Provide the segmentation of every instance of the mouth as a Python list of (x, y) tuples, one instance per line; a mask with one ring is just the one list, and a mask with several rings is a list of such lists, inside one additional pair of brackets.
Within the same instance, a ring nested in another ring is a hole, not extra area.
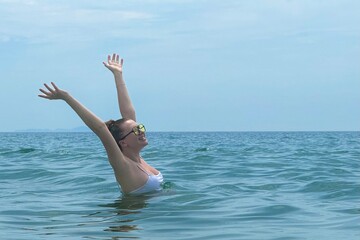
[(138, 138), (138, 140), (143, 141), (147, 141), (146, 137), (144, 136), (142, 136)]

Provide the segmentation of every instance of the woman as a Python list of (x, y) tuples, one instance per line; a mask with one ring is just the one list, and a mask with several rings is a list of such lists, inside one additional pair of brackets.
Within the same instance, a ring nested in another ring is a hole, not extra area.
[(148, 143), (145, 134), (145, 126), (137, 123), (135, 111), (129, 96), (122, 75), (123, 58), (119, 62), (119, 55), (113, 53), (112, 58), (109, 54), (107, 62), (103, 62), (104, 66), (110, 70), (114, 75), (117, 91), (120, 113), (123, 118), (116, 121), (111, 120), (105, 123), (85, 107), (67, 92), (59, 88), (52, 82), (52, 87), (44, 83), (45, 89), (39, 89), (43, 93), (38, 96), (50, 100), (59, 99), (64, 100), (78, 115), (83, 121), (100, 139), (106, 150), (110, 165), (112, 166), (117, 181), (121, 187), (122, 191), (127, 194), (141, 194), (161, 190), (161, 184), (163, 180), (162, 174), (157, 170), (151, 166), (140, 156), (140, 152)]

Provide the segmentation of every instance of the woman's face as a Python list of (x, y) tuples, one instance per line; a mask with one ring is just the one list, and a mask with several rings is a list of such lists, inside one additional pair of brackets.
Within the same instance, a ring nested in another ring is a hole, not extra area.
[(148, 142), (145, 135), (145, 132), (139, 131), (139, 133), (137, 136), (133, 131), (133, 129), (137, 127), (139, 124), (132, 120), (125, 121), (122, 127), (124, 135), (128, 135), (122, 140), (125, 144), (126, 142), (127, 147), (133, 148), (135, 149), (139, 148), (141, 149), (147, 145), (148, 145)]

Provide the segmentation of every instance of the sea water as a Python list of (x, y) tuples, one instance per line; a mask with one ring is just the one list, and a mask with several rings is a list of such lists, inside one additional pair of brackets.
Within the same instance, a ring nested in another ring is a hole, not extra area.
[(161, 193), (136, 197), (123, 196), (117, 184), (101, 143), (93, 133), (0, 133), (0, 239), (275, 239), (327, 239), (360, 239), (360, 132), (199, 132), (193, 133), (165, 132), (161, 133), (151, 132), (147, 134), (149, 144), (142, 152), (143, 159), (163, 173), (166, 182)]

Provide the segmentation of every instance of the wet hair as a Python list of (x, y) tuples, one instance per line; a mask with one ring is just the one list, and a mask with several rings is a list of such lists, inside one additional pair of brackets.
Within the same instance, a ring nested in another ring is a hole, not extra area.
[(122, 119), (114, 120), (110, 120), (106, 122), (105, 123), (110, 132), (118, 145), (120, 149), (121, 150), (122, 150), (121, 146), (119, 143), (119, 142), (124, 134), (124, 132), (122, 128), (122, 125), (127, 121), (131, 119), (123, 118)]

